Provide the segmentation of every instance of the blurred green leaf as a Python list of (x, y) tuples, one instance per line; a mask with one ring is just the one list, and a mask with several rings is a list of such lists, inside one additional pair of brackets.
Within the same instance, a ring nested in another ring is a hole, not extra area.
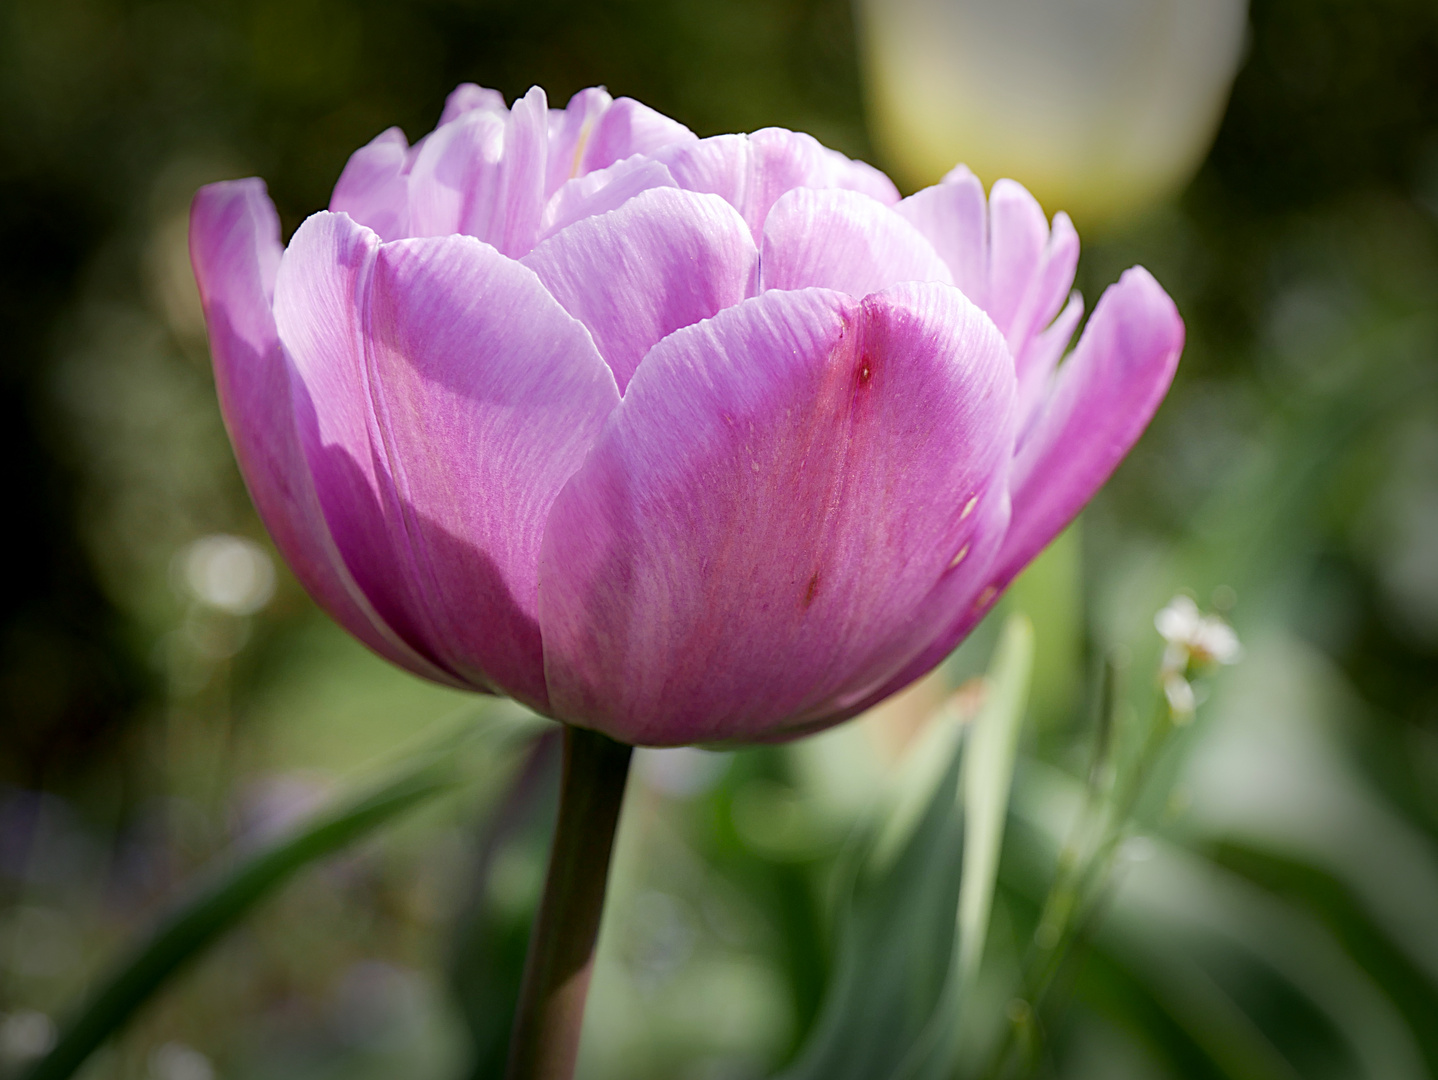
[(818, 1023), (796, 1064), (783, 1074), (783, 1080), (873, 1080), (880, 1077), (944, 1076), (953, 1069), (963, 997), (972, 989), (992, 902), (1020, 722), (1024, 713), (1033, 658), (1033, 630), (1026, 617), (1009, 618), (990, 667), (985, 701), (966, 738), (965, 716), (952, 704), (935, 718), (905, 762), (888, 812), (855, 844), (848, 868), (850, 896), (841, 918), (837, 961)]
[(1029, 619), (1020, 613), (1008, 618), (993, 661), (989, 694), (979, 715), (962, 771), (966, 820), (963, 877), (959, 900), (960, 949), (957, 973), (961, 995), (971, 990), (981, 960), (995, 887), (1019, 736), (1027, 700), (1034, 655), (1034, 629)]
[(26, 1080), (67, 1080), (103, 1042), (117, 1031), (186, 964), (196, 958), (297, 872), (363, 838), (431, 798), (460, 786), (467, 778), (465, 748), (475, 736), (493, 733), (468, 722), (447, 732), (396, 767), (387, 779), (315, 816), (284, 837), (265, 846), (221, 870), (188, 901), (179, 906), (129, 958), (119, 964), (63, 1029), (55, 1046), (24, 1075)]

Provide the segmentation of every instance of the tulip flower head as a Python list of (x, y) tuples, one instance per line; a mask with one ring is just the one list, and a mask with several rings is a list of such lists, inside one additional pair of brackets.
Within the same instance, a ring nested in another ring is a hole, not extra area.
[(728, 743), (791, 738), (853, 716), (930, 670), (962, 640), (1019, 571), (1073, 518), (1140, 436), (1171, 382), (1184, 332), (1174, 304), (1146, 271), (1134, 267), (1103, 295), (1066, 360), (1083, 305), (1071, 291), (1079, 241), (1065, 214), (1051, 220), (1019, 184), (1000, 180), (988, 194), (965, 168), (904, 200), (881, 172), (779, 128), (703, 139), (646, 106), (590, 88), (553, 111), (538, 88), (507, 107), (498, 93), (466, 84), (451, 94), (437, 129), (412, 146), (393, 128), (353, 154), (330, 201), (282, 244), (276, 212), (257, 178), (206, 186), (192, 207), (191, 254), (206, 314), (222, 411), (253, 500), (283, 555), (315, 600), (372, 650), (426, 679), (514, 698), (546, 715), (635, 744)]

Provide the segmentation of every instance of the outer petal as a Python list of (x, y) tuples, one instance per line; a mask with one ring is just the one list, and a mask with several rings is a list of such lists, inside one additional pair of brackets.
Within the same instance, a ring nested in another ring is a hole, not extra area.
[(668, 337), (650, 353), (591, 455), (555, 503), (541, 556), (540, 613), (554, 714), (642, 745), (753, 739), (822, 723), (846, 700), (896, 671), (933, 636), (914, 616), (947, 581), (972, 573), (963, 557), (980, 521), (969, 500), (989, 488), (1010, 454), (1013, 380), (1008, 354), (992, 323), (950, 286), (923, 283), (858, 300), (827, 290), (766, 293)]
[(810, 136), (770, 127), (747, 135), (723, 135), (665, 148), (654, 155), (667, 165), (679, 186), (689, 190), (720, 195), (740, 212), (758, 241), (770, 209), (783, 193), (799, 187), (850, 189), (881, 196), (880, 201), (889, 202), (889, 191), (875, 181), (874, 171), (822, 146)]
[(861, 193), (839, 190), (792, 189), (773, 205), (764, 225), (761, 288), (790, 290), (816, 286), (835, 289), (860, 297), (904, 281), (935, 281), (952, 285), (951, 273), (933, 248), (913, 226), (889, 208)]
[(1134, 268), (1104, 294), (1073, 356), (1062, 367), (1049, 403), (1020, 446), (1012, 479), (1013, 503), (1010, 527), (983, 583), (965, 602), (953, 604), (948, 624), (907, 667), (847, 708), (838, 719), (855, 716), (928, 672), (946, 657), (994, 605), (1008, 584), (1076, 515), (1131, 448), (1148, 423), (1170, 384), (1183, 342), (1183, 325), (1170, 299), (1144, 269)]
[(1135, 266), (1102, 296), (1072, 356), (1060, 368), (1051, 395), (1017, 454), (1013, 479), (1013, 519), (994, 582), (1001, 589), (1071, 521), (1127, 454), (1147, 426), (1172, 381), (1184, 341), (1184, 325), (1173, 302), (1145, 269)]
[(409, 147), (403, 132), (398, 127), (392, 127), (352, 154), (334, 189), (329, 207), (330, 211), (347, 213), (354, 220), (372, 229), (383, 239), (395, 239), (408, 235), (409, 225), (407, 162)]
[(219, 401), (236, 455), (259, 514), (288, 564), (316, 601), (372, 650), (416, 674), (455, 686), (462, 683), (402, 640), (381, 620), (348, 573), (326, 525), (296, 432), (289, 367), (282, 353), (271, 308), (276, 272), (282, 255), (279, 221), (261, 180), (253, 179), (208, 185), (196, 195), (191, 214), (191, 254), (209, 330)]
[(349, 566), (382, 610), (473, 684), (491, 686), (544, 710), (547, 706), (536, 610), (538, 548), (551, 503), (586, 452), (618, 398), (614, 382), (582, 326), (567, 316), (529, 271), (471, 237), (410, 240), (380, 246), (372, 235), (342, 216), (322, 214), (308, 220), (294, 236), (277, 279), (275, 309), (280, 333), (309, 392), (310, 420), (301, 430), (327, 518)]
[(523, 259), (565, 309), (588, 328), (623, 391), (649, 349), (672, 332), (713, 315), (753, 294), (758, 274), (758, 254), (742, 217), (719, 197), (661, 187), (639, 195), (612, 212), (580, 221), (541, 245)]

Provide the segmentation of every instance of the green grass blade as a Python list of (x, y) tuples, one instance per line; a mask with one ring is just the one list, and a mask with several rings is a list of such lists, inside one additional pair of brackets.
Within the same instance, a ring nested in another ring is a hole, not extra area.
[(63, 1029), (55, 1046), (24, 1075), (24, 1080), (66, 1080), (188, 961), (194, 959), (299, 870), (346, 847), (434, 796), (457, 787), (465, 775), (456, 763), (459, 740), (451, 737), (405, 763), (385, 781), (330, 810), (323, 811), (285, 837), (245, 857), (215, 877), (159, 925), (148, 940), (115, 969)]

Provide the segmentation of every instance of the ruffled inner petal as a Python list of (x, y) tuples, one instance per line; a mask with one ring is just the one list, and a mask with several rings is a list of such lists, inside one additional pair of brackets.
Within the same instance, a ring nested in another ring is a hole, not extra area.
[(628, 201), (617, 210), (581, 220), (539, 246), (523, 260), (571, 315), (585, 323), (623, 391), (650, 348), (669, 334), (737, 304), (756, 290), (759, 257), (744, 221), (719, 197), (668, 188), (650, 190)]

